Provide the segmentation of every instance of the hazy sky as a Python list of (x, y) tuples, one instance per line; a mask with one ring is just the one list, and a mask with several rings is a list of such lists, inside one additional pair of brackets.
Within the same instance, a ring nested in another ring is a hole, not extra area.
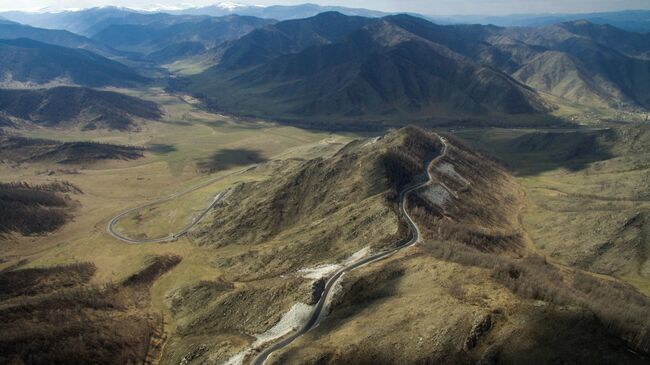
[[(252, 0), (248, 1), (233, 1), (241, 3), (260, 5), (285, 4), (295, 4), (310, 2), (326, 5), (340, 5), (352, 7), (362, 7), (393, 12), (398, 11), (407, 11), (433, 15), (464, 14), (481, 14), (488, 15), (523, 13), (576, 12), (587, 12), (610, 11), (629, 9), (650, 9), (650, 0), (374, 0), (370, 1), (336, 0)], [(220, 0), (0, 0), (0, 10), (23, 10), (49, 7), (57, 9), (70, 8), (84, 8), (96, 6), (111, 5), (139, 8), (149, 8), (157, 4), (168, 5), (188, 4), (193, 5), (206, 5), (216, 3)]]

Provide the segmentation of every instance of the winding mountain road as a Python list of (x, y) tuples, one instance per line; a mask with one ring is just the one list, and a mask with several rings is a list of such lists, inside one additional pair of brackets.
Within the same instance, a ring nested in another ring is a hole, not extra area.
[(419, 228), (411, 217), (406, 209), (406, 199), (408, 194), (431, 183), (434, 179), (430, 169), (446, 156), (448, 147), (446, 139), (440, 136), (438, 136), (443, 146), (442, 152), (428, 164), (427, 169), (428, 181), (410, 186), (401, 191), (399, 195), (399, 211), (405, 218), (409, 227), (410, 235), (406, 238), (397, 242), (391, 249), (377, 253), (362, 259), (340, 269), (328, 279), (318, 302), (312, 311), (308, 320), (301, 328), (290, 335), (268, 347), (258, 354), (252, 361), (251, 365), (263, 365), (271, 354), (285, 347), (310, 330), (317, 324), (327, 299), (336, 283), (344, 273), (351, 271), (364, 265), (385, 259), (400, 250), (415, 245), (421, 237)]
[(115, 225), (125, 216), (135, 211), (166, 202), (190, 193), (212, 184), (227, 177), (246, 172), (259, 164), (255, 164), (228, 174), (211, 179), (185, 190), (171, 195), (127, 210), (122, 212), (110, 220), (106, 229), (109, 234), (115, 238), (128, 243), (135, 244), (157, 243), (172, 242), (185, 235), (188, 231), (202, 220), (205, 216), (223, 197), (223, 192), (218, 193), (211, 204), (196, 217), (185, 227), (180, 231), (165, 237), (154, 239), (137, 239), (126, 236), (115, 231)]

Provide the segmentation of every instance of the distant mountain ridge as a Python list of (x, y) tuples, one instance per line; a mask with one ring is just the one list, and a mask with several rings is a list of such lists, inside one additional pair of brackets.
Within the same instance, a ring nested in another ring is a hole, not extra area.
[[(141, 24), (169, 19), (170, 15), (218, 16), (225, 16), (234, 14), (279, 20), (297, 19), (311, 17), (323, 12), (334, 11), (353, 16), (382, 17), (396, 13), (359, 8), (350, 8), (338, 6), (324, 6), (308, 3), (293, 5), (280, 5), (264, 6), (248, 5), (229, 2), (223, 2), (212, 5), (195, 7), (189, 6), (154, 6), (144, 10), (121, 8), (111, 6), (71, 11), (44, 12), (40, 13), (13, 11), (0, 13), (6, 19), (43, 28), (64, 29), (87, 36), (92, 36), (111, 24)], [(472, 24), (493, 25), (509, 27), (516, 26), (531, 26), (536, 27), (580, 20), (586, 20), (595, 24), (608, 24), (628, 31), (645, 33), (650, 32), (650, 10), (626, 10), (607, 12), (562, 14), (519, 14), (499, 16), (471, 15), (456, 15), (446, 16), (429, 13), (423, 14), (409, 14), (425, 18), (440, 24)]]
[[(191, 79), (190, 90), (212, 97), (213, 106), (229, 110), (244, 110), (256, 115), (270, 115), (281, 119), (285, 118), (390, 119), (400, 116), (453, 115), (464, 116), (497, 113), (513, 114), (546, 112), (550, 107), (530, 88), (518, 82), (503, 72), (482, 65), (427, 37), (426, 29), (409, 28), (399, 22), (404, 19), (411, 19), (431, 27), (438, 27), (428, 22), (405, 15), (375, 19), (348, 17), (339, 13), (323, 13), (312, 18), (282, 22), (256, 31), (234, 42), (226, 49), (219, 65)], [(340, 31), (330, 34), (332, 28)]]
[(126, 86), (147, 83), (148, 79), (138, 74), (125, 65), (85, 50), (62, 47), (23, 38), (11, 40), (0, 40), (0, 69), (2, 73), (0, 77), (5, 80), (28, 83), (41, 84), (61, 80), (65, 83), (96, 87), (103, 86)]
[(115, 56), (118, 52), (103, 44), (94, 41), (90, 39), (70, 32), (65, 30), (61, 30), (38, 28), (9, 21), (4, 21), (0, 20), (0, 39), (11, 39), (26, 38), (37, 41), (50, 44), (64, 47), (85, 49), (96, 53), (106, 57)]
[(177, 19), (179, 18), (169, 14), (144, 12), (129, 9), (114, 7), (100, 7), (98, 8), (90, 8), (76, 11), (46, 12), (42, 13), (24, 12), (17, 11), (0, 13), (0, 16), (13, 21), (37, 27), (49, 29), (59, 29), (66, 30), (81, 35), (90, 37), (112, 24), (138, 24), (142, 25), (160, 21)]
[(490, 24), (499, 26), (510, 27), (537, 27), (550, 25), (565, 22), (571, 22), (579, 20), (586, 20), (593, 24), (610, 25), (628, 31), (645, 33), (650, 32), (650, 10), (625, 10), (616, 12), (579, 13), (573, 14), (522, 14), (499, 16), (465, 15), (453, 16), (439, 16), (431, 15), (430, 18), (434, 21), (443, 24), (481, 24), (486, 25)]
[(164, 57), (160, 54), (152, 58), (174, 59), (179, 57), (170, 52), (176, 49), (181, 56), (199, 53), (207, 49), (215, 47), (223, 42), (241, 37), (258, 28), (275, 23), (275, 21), (247, 16), (232, 15), (218, 18), (210, 17), (182, 17), (173, 21), (163, 21), (144, 24), (114, 24), (106, 27), (91, 38), (95, 41), (123, 51), (134, 52), (148, 55), (157, 52), (166, 52)]
[(391, 13), (361, 8), (352, 8), (340, 6), (325, 6), (311, 3), (307, 3), (294, 5), (282, 5), (260, 6), (231, 3), (218, 3), (214, 5), (202, 7), (198, 7), (168, 11), (169, 13), (176, 14), (208, 15), (213, 16), (223, 16), (233, 14), (245, 15), (280, 20), (286, 20), (306, 18), (311, 17), (324, 12), (338, 12), (349, 16), (380, 17), (388, 15)]

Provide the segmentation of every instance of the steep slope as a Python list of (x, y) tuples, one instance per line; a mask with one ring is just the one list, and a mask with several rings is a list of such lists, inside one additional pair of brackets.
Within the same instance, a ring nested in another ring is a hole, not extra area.
[(13, 232), (28, 235), (42, 234), (56, 230), (65, 224), (71, 217), (71, 213), (76, 205), (69, 194), (78, 194), (83, 193), (75, 186), (66, 182), (59, 182), (37, 185), (32, 185), (22, 182), (0, 183), (0, 237)]
[(34, 90), (0, 90), (0, 110), (9, 116), (33, 122), (40, 125), (53, 127), (62, 126), (86, 129), (103, 128), (124, 130), (134, 127), (136, 119), (160, 119), (160, 111), (155, 103), (118, 93), (73, 87), (57, 87), (48, 89)]
[[(609, 106), (638, 106), (648, 109), (650, 105), (650, 88), (647, 83), (650, 79), (650, 61), (626, 56), (614, 50), (607, 48), (588, 39), (570, 38), (552, 47), (554, 51), (542, 53), (514, 73), (516, 77), (532, 86), (572, 101), (582, 103), (581, 97), (586, 94), (590, 94), (600, 98)], [(554, 52), (560, 52), (561, 64), (558, 63), (558, 53)], [(544, 79), (543, 83), (539, 83), (539, 79)]]
[(547, 51), (538, 55), (515, 71), (512, 76), (532, 87), (580, 104), (593, 105), (616, 105), (620, 102), (632, 102), (620, 89), (603, 75), (595, 72), (578, 60), (562, 52), (554, 51)]
[(106, 44), (116, 49), (147, 54), (169, 47), (186, 42), (198, 43), (207, 48), (212, 48), (223, 42), (241, 37), (255, 29), (273, 23), (273, 21), (258, 18), (237, 16), (236, 15), (220, 18), (209, 18), (201, 17), (188, 19), (184, 22), (179, 19), (172, 22), (166, 21), (143, 24), (118, 24), (110, 25), (93, 36), (93, 40)]
[[(481, 114), (502, 113), (539, 113), (549, 109), (534, 91), (495, 69), (483, 66), (442, 45), (422, 36), (423, 31), (406, 29), (389, 17), (381, 20), (374, 20), (365, 26), (332, 43), (313, 42), (314, 37), (296, 39), (297, 35), (314, 34), (302, 31), (292, 38), (272, 33), (283, 41), (263, 43), (270, 46), (264, 49), (249, 45), (250, 39), (266, 33), (256, 31), (238, 41), (226, 50), (220, 64), (193, 78), (190, 90), (204, 95), (219, 108), (257, 115), (263, 114), (285, 119), (312, 118), (329, 118), (353, 120), (363, 115), (369, 120), (389, 120), (408, 115), (418, 118), (434, 115), (441, 118), (453, 115), (457, 118)], [(434, 33), (437, 26), (423, 21), (431, 27)], [(285, 22), (277, 24), (274, 28), (282, 28)], [(342, 15), (331, 14), (339, 20)]]
[(650, 46), (649, 35), (627, 32), (611, 26), (596, 25), (585, 21), (579, 21), (538, 28), (501, 28), (492, 26), (464, 25), (441, 27), (431, 27), (425, 20), (394, 15), (392, 19), (403, 27), (428, 39), (445, 45), (453, 50), (473, 59), (504, 71), (534, 88), (568, 100), (575, 103), (593, 106), (626, 107), (648, 107), (646, 86), (650, 80), (650, 64), (643, 57)]
[(89, 86), (131, 86), (148, 82), (147, 78), (139, 75), (126, 66), (85, 50), (68, 48), (43, 43), (27, 39), (18, 39), (14, 40), (0, 40), (0, 67), (2, 80), (36, 84), (43, 84), (54, 81)]
[(427, 39), (443, 45), (480, 63), (484, 63), (507, 73), (537, 90), (543, 91), (575, 103), (592, 106), (647, 108), (647, 85), (650, 78), (648, 60), (644, 59), (650, 43), (648, 35), (628, 32), (609, 26), (596, 25), (583, 21), (579, 21), (538, 28), (505, 28), (475, 25), (434, 26), (422, 19), (398, 15), (389, 18), (404, 28)]
[(573, 34), (591, 39), (606, 46), (632, 56), (645, 56), (645, 58), (650, 58), (650, 33), (637, 33), (623, 30), (607, 24), (595, 24), (588, 21), (580, 20), (576, 21), (561, 23), (558, 26)]

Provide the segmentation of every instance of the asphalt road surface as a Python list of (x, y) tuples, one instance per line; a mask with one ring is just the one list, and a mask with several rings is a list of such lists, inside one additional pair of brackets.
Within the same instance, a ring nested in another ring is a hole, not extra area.
[(405, 208), (405, 204), (408, 194), (431, 183), (434, 178), (431, 173), (431, 168), (446, 156), (448, 146), (445, 138), (438, 136), (443, 146), (441, 154), (432, 160), (427, 167), (428, 181), (410, 186), (401, 191), (399, 197), (399, 211), (406, 220), (409, 227), (410, 235), (405, 239), (398, 241), (391, 249), (374, 254), (360, 260), (340, 269), (327, 280), (325, 287), (318, 302), (312, 311), (308, 321), (297, 331), (277, 342), (265, 349), (256, 356), (252, 362), (253, 365), (263, 365), (271, 354), (285, 347), (310, 330), (316, 325), (320, 316), (325, 303), (333, 287), (343, 274), (370, 263), (385, 259), (400, 250), (411, 246), (417, 243), (420, 238), (420, 230), (411, 217)]
[(119, 214), (110, 220), (107, 226), (107, 232), (112, 236), (122, 241), (133, 244), (158, 243), (171, 242), (176, 240), (184, 235), (195, 225), (200, 222), (203, 217), (222, 199), (223, 193), (217, 194), (211, 204), (197, 217), (187, 226), (180, 231), (169, 236), (155, 239), (138, 239), (129, 237), (116, 232), (114, 228), (118, 221), (130, 213), (135, 211), (172, 200), (200, 189), (214, 183), (227, 177), (245, 172), (258, 165), (255, 164), (229, 174), (211, 179), (191, 188), (137, 207), (129, 209)]

